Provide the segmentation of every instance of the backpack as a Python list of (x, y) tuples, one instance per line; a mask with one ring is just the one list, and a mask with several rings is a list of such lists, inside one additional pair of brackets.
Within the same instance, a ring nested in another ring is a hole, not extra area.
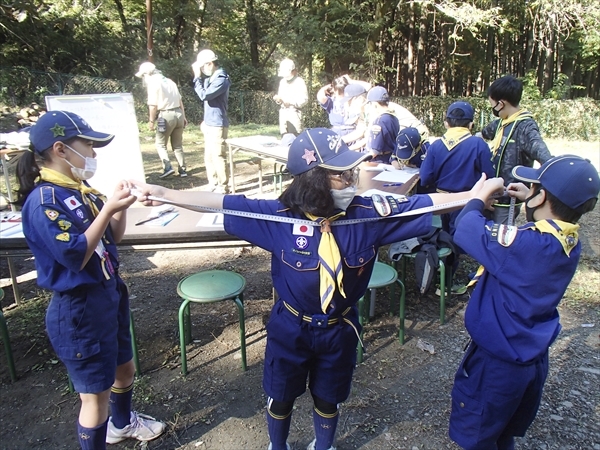
[(392, 261), (399, 261), (404, 254), (409, 254), (416, 253), (415, 258), (415, 277), (418, 289), (421, 295), (425, 294), (429, 291), (435, 275), (439, 266), (438, 250), (442, 248), (449, 248), (456, 254), (456, 247), (450, 234), (440, 228), (432, 226), (429, 232), (425, 235), (412, 238), (392, 244), (387, 252)]

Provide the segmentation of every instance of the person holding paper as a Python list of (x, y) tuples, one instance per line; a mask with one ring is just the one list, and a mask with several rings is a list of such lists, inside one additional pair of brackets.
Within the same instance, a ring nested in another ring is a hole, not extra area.
[[(290, 450), (287, 442), (295, 399), (304, 393), (308, 384), (314, 402), (313, 415), (315, 438), (309, 445), (309, 449), (332, 449), (339, 417), (339, 406), (349, 396), (361, 327), (358, 316), (357, 301), (365, 294), (374, 265), (379, 246), (425, 234), (431, 227), (431, 213), (423, 211), (413, 216), (372, 220), (394, 214), (459, 200), (465, 201), (476, 196), (485, 185), (489, 192), (503, 188), (502, 179), (481, 180), (471, 191), (454, 194), (415, 195), (402, 202), (356, 196), (357, 166), (370, 155), (351, 151), (338, 134), (325, 128), (305, 129), (289, 147), (287, 168), (293, 176), (292, 184), (275, 200), (249, 199), (242, 195), (218, 195), (214, 193), (177, 191), (132, 180), (139, 192), (139, 200), (149, 206), (167, 202), (194, 209), (205, 207), (239, 211), (263, 215), (255, 218), (225, 214), (224, 227), (227, 232), (271, 252), (273, 285), (280, 297), (274, 305), (268, 323), (263, 385), (268, 397), (266, 413), (271, 450)], [(345, 219), (369, 219), (350, 224), (343, 223)], [(293, 219), (296, 223), (283, 223), (280, 219)]]
[[(46, 314), (46, 328), (51, 343), (59, 359), (65, 364), (70, 378), (81, 400), (77, 429), (80, 445), (83, 450), (106, 449), (106, 443), (114, 444), (128, 438), (147, 441), (157, 438), (165, 431), (165, 424), (131, 410), (135, 368), (131, 344), (128, 289), (118, 273), (119, 263), (116, 245), (124, 235), (126, 224), (126, 210), (137, 198), (131, 194), (129, 182), (123, 181), (116, 186), (113, 196), (108, 199), (90, 186), (86, 180), (93, 176), (96, 168), (95, 149), (108, 145), (115, 136), (95, 131), (78, 115), (65, 111), (51, 111), (40, 117), (30, 132), (31, 150), (21, 155), (17, 168), (19, 186), (17, 203), (22, 206), (23, 231), (28, 245), (35, 257), (38, 285), (53, 292)], [(107, 414), (110, 401), (111, 417)]]

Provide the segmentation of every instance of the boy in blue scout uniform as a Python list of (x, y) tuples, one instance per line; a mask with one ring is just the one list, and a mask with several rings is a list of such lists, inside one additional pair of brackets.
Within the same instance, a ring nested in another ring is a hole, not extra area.
[[(263, 386), (268, 396), (267, 418), (270, 441), (269, 450), (290, 449), (287, 443), (294, 400), (305, 392), (307, 380), (314, 402), (313, 420), (316, 437), (307, 448), (317, 450), (332, 449), (338, 420), (338, 404), (346, 400), (350, 392), (352, 375), (356, 361), (356, 347), (361, 329), (356, 304), (367, 288), (379, 246), (422, 234), (429, 230), (432, 218), (428, 213), (409, 217), (337, 225), (335, 221), (347, 219), (369, 219), (422, 207), (473, 197), (477, 190), (455, 194), (416, 195), (401, 203), (388, 203), (388, 211), (379, 213), (372, 199), (356, 196), (356, 166), (370, 155), (351, 151), (338, 135), (329, 129), (317, 128), (303, 131), (290, 146), (287, 167), (295, 179), (278, 200), (249, 199), (242, 195), (221, 195), (205, 192), (180, 192), (135, 181), (142, 202), (148, 205), (161, 203), (147, 199), (149, 195), (186, 205), (195, 205), (264, 214), (272, 217), (249, 218), (226, 214), (224, 221), (225, 230), (272, 253), (271, 267), (273, 284), (280, 297), (273, 307), (267, 329), (267, 339), (263, 380)], [(294, 218), (302, 223), (280, 223), (276, 218)]]
[(392, 154), (396, 147), (396, 139), (400, 129), (398, 118), (392, 112), (389, 108), (389, 96), (387, 90), (381, 86), (375, 86), (367, 93), (367, 101), (371, 103), (372, 107), (371, 112), (375, 117), (370, 123), (367, 139), (366, 150), (373, 156), (370, 162), (385, 163), (389, 163)]
[[(444, 123), (447, 130), (443, 136), (431, 144), (423, 161), (420, 168), (420, 185), (425, 186), (433, 186), (437, 192), (459, 192), (472, 188), (484, 172), (488, 178), (493, 177), (494, 171), (491, 161), (491, 154), (488, 146), (482, 138), (473, 136), (471, 132), (474, 116), (474, 108), (467, 102), (460, 101), (452, 103), (447, 111)], [(454, 235), (454, 221), (460, 211), (442, 215), (443, 229)]]
[(536, 416), (548, 370), (548, 350), (561, 330), (557, 308), (576, 270), (581, 250), (576, 223), (583, 214), (594, 209), (600, 188), (598, 173), (589, 161), (573, 155), (564, 155), (550, 159), (538, 169), (521, 166), (513, 167), (512, 178), (532, 184), (530, 188), (521, 183), (508, 184), (508, 193), (524, 203), (528, 223), (520, 227), (496, 224), (485, 219), (483, 212), (486, 198), (491, 192), (484, 186), (478, 197), (466, 204), (457, 221), (455, 242), (483, 265), (484, 270), (466, 308), (465, 325), (472, 340), (457, 371), (452, 392), (452, 409), (449, 428), (450, 437), (465, 449), (514, 449), (514, 436), (523, 436)]
[(417, 128), (411, 127), (408, 127), (401, 129), (396, 138), (396, 146), (394, 151), (390, 158), (390, 162), (395, 168), (400, 169), (404, 167), (420, 168), (425, 157), (429, 147), (429, 143), (423, 140), (423, 139)]
[[(30, 131), (31, 151), (24, 153), (18, 164), (19, 196), (17, 203), (23, 205), (22, 216), (24, 234), (35, 259), (39, 286), (54, 291), (46, 315), (47, 332), (56, 354), (66, 366), (71, 380), (82, 401), (77, 428), (81, 449), (106, 449), (106, 443), (116, 443), (130, 437), (143, 441), (154, 439), (163, 433), (165, 424), (131, 410), (134, 372), (129, 325), (129, 301), (127, 288), (118, 274), (119, 263), (116, 246), (124, 234), (126, 223), (126, 210), (135, 200), (126, 181), (120, 182), (109, 200), (86, 182), (96, 171), (95, 148), (107, 146), (115, 136), (94, 131), (81, 117), (67, 111), (50, 111), (41, 117)], [(108, 417), (109, 400), (112, 416)]]

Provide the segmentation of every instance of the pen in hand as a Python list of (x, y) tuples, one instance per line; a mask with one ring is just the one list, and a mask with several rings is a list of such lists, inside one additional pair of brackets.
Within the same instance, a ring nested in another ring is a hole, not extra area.
[(402, 183), (386, 183), (382, 185), (385, 187), (400, 186), (404, 184)]

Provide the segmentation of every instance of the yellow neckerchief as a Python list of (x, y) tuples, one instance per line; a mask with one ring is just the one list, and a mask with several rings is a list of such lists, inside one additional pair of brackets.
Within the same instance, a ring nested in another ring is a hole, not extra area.
[(578, 243), (578, 235), (579, 225), (558, 220), (545, 219), (545, 220), (536, 221), (532, 227), (543, 233), (548, 233), (553, 235), (561, 244), (566, 255), (569, 256), (571, 251)]
[(45, 168), (41, 168), (39, 178), (44, 181), (66, 188), (77, 190), (82, 193), (83, 202), (91, 208), (92, 213), (95, 217), (99, 214), (99, 210), (93, 201), (87, 195), (91, 193), (99, 197), (103, 197), (101, 193), (93, 188), (86, 185), (80, 181), (76, 181), (59, 172), (52, 169)]
[[(557, 220), (545, 219), (543, 220), (537, 221), (528, 227), (528, 229), (535, 229), (542, 233), (548, 233), (553, 235), (559, 242), (561, 244), (566, 255), (570, 258), (570, 252), (578, 244), (578, 235), (579, 225)], [(473, 279), (468, 283), (467, 287), (470, 287), (477, 283), (484, 271), (484, 266), (480, 265)]]
[(448, 129), (442, 137), (442, 141), (449, 151), (450, 151), (456, 146), (463, 141), (469, 137), (471, 137), (471, 133), (469, 129), (464, 127), (454, 127)]
[(326, 313), (333, 296), (337, 285), (341, 294), (345, 299), (346, 295), (343, 289), (343, 277), (341, 256), (336, 242), (331, 230), (330, 223), (335, 220), (345, 215), (345, 210), (328, 218), (318, 217), (308, 213), (304, 214), (310, 219), (319, 223), (322, 234), (318, 249), (318, 253), (320, 262), (320, 299), (322, 312)]
[[(501, 120), (497, 129), (494, 137), (491, 143), (492, 154), (492, 158), (494, 158), (500, 149), (503, 141), (504, 130), (506, 126), (516, 121), (528, 118), (532, 118), (534, 116), (529, 112), (521, 109), (507, 118)], [(508, 136), (505, 142), (508, 142), (510, 136)], [(512, 128), (511, 133), (512, 135)]]

